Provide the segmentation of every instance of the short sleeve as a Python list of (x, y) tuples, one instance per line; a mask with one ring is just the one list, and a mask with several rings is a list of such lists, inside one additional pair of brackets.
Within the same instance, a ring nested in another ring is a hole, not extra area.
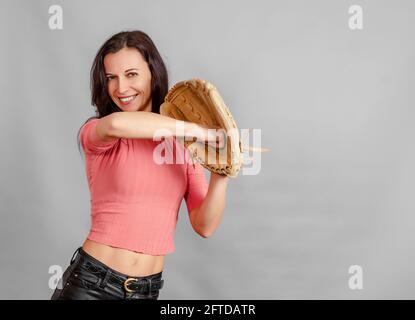
[(98, 154), (106, 151), (110, 149), (117, 143), (119, 139), (114, 140), (109, 142), (101, 140), (98, 136), (96, 130), (96, 126), (99, 120), (95, 118), (89, 121), (82, 126), (80, 133), (80, 139), (83, 149), (85, 153), (91, 153)]
[(208, 189), (208, 184), (205, 177), (204, 170), (203, 166), (195, 161), (194, 165), (194, 169), (192, 163), (187, 163), (187, 189), (185, 195), (185, 199), (189, 214), (193, 209), (200, 207), (203, 201), (206, 196)]

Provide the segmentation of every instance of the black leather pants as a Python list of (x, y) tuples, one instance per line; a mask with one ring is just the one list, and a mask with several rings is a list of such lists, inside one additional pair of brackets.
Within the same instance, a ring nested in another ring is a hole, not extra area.
[(142, 277), (131, 277), (127, 275), (110, 268), (84, 251), (80, 246), (75, 252), (68, 267), (63, 274), (50, 300), (124, 300), (147, 299), (157, 300), (159, 295), (159, 290), (163, 287), (162, 272)]

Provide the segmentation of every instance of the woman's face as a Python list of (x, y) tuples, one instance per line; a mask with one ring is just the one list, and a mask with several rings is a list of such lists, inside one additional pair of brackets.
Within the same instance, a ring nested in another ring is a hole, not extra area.
[(147, 63), (137, 49), (125, 47), (117, 52), (108, 54), (104, 58), (104, 65), (107, 82), (108, 93), (117, 106), (124, 111), (147, 111), (151, 112), (152, 105), (151, 94), (151, 73)]

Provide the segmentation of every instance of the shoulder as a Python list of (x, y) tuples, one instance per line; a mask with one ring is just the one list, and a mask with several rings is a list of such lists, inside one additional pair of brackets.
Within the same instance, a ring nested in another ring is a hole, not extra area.
[(79, 129), (79, 134), (81, 138), (85, 136), (86, 135), (94, 134), (96, 129), (95, 129), (100, 119), (96, 117), (94, 117), (87, 119), (81, 126), (80, 131)]
[(84, 128), (85, 126), (89, 126), (93, 124), (96, 124), (99, 120), (99, 118), (93, 117), (94, 118), (89, 118), (82, 124), (81, 128)]

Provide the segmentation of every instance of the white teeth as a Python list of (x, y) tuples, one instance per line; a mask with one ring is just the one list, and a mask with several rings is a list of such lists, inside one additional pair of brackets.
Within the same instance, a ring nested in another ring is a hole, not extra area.
[(121, 101), (125, 103), (126, 102), (128, 102), (135, 98), (135, 94), (134, 96), (132, 96), (125, 98), (120, 98)]

